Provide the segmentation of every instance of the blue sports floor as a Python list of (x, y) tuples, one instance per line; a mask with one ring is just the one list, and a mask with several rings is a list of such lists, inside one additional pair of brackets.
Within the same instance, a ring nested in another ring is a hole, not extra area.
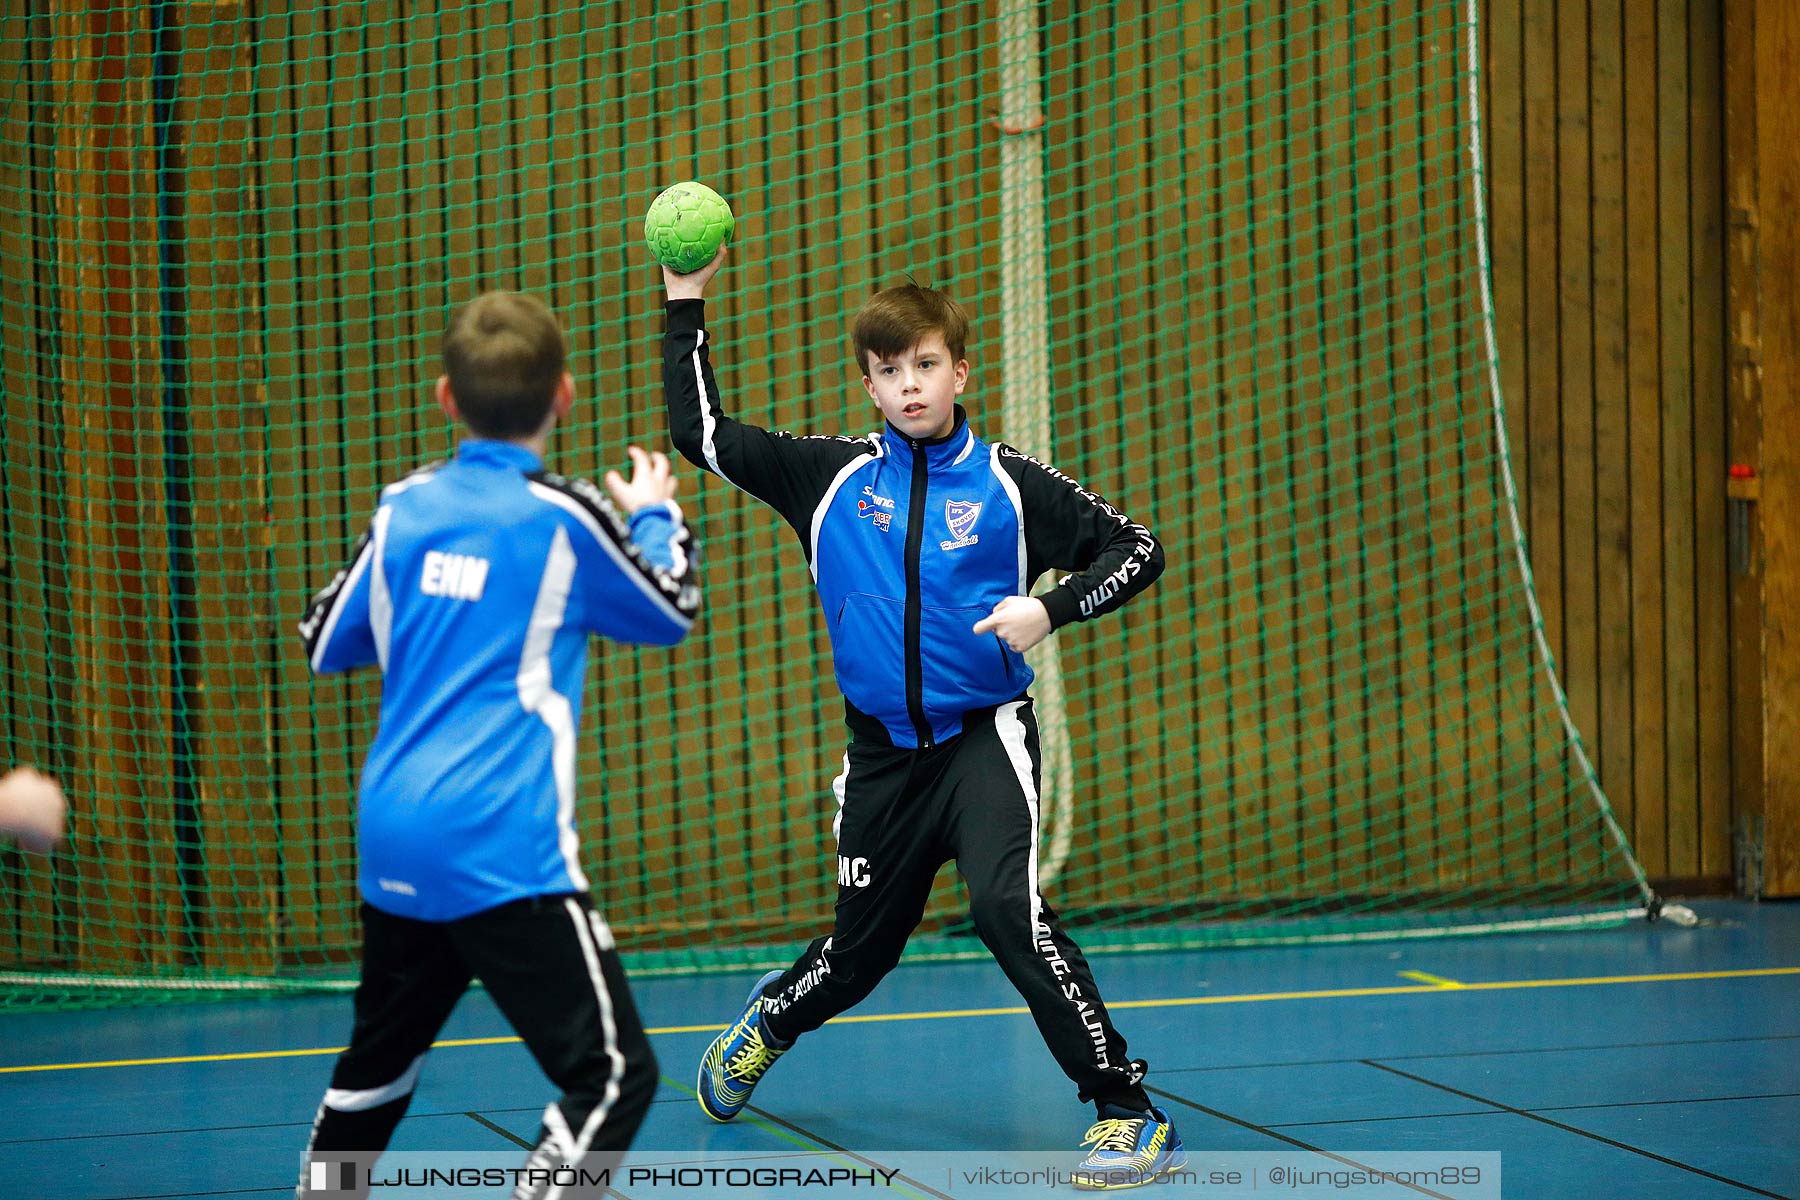
[[(1575, 933), (1097, 958), (1095, 972), (1133, 1053), (1151, 1061), (1148, 1085), (1173, 1116), (1196, 1168), (1241, 1152), (1307, 1152), (1328, 1168), (1361, 1151), (1499, 1152), (1504, 1196), (1518, 1200), (1716, 1200), (1752, 1196), (1800, 1197), (1800, 904), (1697, 903), (1708, 924), (1688, 930), (1663, 923)], [(0, 1200), (148, 1200), (153, 1197), (266, 1198), (291, 1194), (302, 1146), (351, 1012), (347, 996), (0, 1018)], [(691, 1099), (695, 1062), (714, 1032), (737, 1014), (750, 977), (643, 979), (633, 984), (666, 1078), (630, 1161), (777, 1162), (803, 1148), (860, 1168), (907, 1151), (1037, 1150), (1070, 1167), (1091, 1117), (1053, 1063), (997, 966), (985, 963), (901, 967), (855, 1014), (809, 1037), (768, 1075), (738, 1123), (714, 1126)], [(394, 1151), (485, 1151), (496, 1162), (521, 1162), (551, 1088), (479, 990), (466, 997), (429, 1060)], [(952, 1172), (912, 1173), (880, 1188), (633, 1188), (614, 1176), (622, 1196), (1071, 1195), (1048, 1186), (961, 1189)], [(1315, 1195), (1262, 1182), (1254, 1193), (1200, 1179), (1134, 1191), (1141, 1196)], [(1441, 1187), (1344, 1188), (1333, 1196), (1478, 1195)], [(504, 1186), (430, 1193), (503, 1197)]]

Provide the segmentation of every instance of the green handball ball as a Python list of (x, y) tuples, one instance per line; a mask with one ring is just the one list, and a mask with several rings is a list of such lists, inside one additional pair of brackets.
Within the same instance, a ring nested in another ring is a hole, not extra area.
[(735, 226), (735, 219), (726, 200), (710, 187), (694, 181), (685, 181), (667, 188), (652, 202), (645, 216), (644, 231), (646, 241), (655, 258), (677, 274), (691, 273), (707, 265), (731, 236)]

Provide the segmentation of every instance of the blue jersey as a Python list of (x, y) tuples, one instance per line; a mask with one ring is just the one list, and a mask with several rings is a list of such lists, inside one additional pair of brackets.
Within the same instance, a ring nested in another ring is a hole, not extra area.
[(363, 767), (358, 806), (361, 892), (367, 902), (390, 913), (422, 920), (447, 921), (523, 897), (586, 890), (575, 830), (576, 744), (589, 635), (625, 642), (671, 645), (684, 638), (699, 607), (687, 532), (674, 505), (639, 511), (628, 525), (593, 485), (547, 474), (531, 451), (503, 441), (467, 440), (452, 459), (388, 486), (348, 568), (314, 599), (300, 627), (313, 670), (321, 674), (378, 664), (383, 673), (380, 727)]
[(1033, 676), (1025, 661), (994, 633), (975, 634), (972, 627), (1006, 597), (1026, 594), (1046, 569), (1069, 572), (1039, 595), (1055, 628), (1112, 611), (1150, 585), (1163, 568), (1163, 549), (1147, 529), (1058, 471), (1000, 443), (986, 443), (973, 432), (960, 405), (952, 431), (940, 439), (915, 439), (889, 425), (869, 437), (793, 436), (732, 420), (721, 405), (700, 300), (670, 301), (665, 339), (664, 387), (673, 442), (686, 458), (772, 505), (792, 526), (804, 546), (832, 642), (837, 679), (853, 731), (897, 747), (929, 747), (961, 732), (965, 714), (1024, 696)]
[(984, 443), (961, 422), (947, 439), (915, 441), (890, 429), (865, 443), (848, 468), (833, 479), (815, 506), (816, 519), (809, 531), (812, 569), (832, 642), (839, 690), (860, 712), (880, 723), (896, 745), (928, 746), (960, 732), (965, 712), (1003, 703), (1024, 694), (1034, 675), (1022, 656), (991, 633), (975, 634), (972, 627), (1007, 596), (1028, 594), (1024, 523), (1016, 488), (999, 465), (999, 450)]

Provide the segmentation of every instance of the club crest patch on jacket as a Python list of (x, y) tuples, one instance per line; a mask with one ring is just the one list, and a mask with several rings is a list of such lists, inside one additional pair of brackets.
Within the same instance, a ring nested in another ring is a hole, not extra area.
[(983, 508), (983, 503), (950, 499), (945, 502), (945, 517), (952, 539), (940, 542), (940, 548), (946, 551), (976, 544), (980, 538), (971, 532)]

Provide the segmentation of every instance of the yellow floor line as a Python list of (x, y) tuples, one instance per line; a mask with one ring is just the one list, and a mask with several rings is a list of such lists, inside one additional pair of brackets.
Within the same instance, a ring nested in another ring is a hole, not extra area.
[[(1110, 1010), (1165, 1008), (1228, 1004), (1540, 988), (1555, 988), (1787, 976), (1800, 975), (1800, 966), (1712, 971), (1553, 979), (1512, 980), (1459, 983), (1417, 973), (1404, 973), (1433, 982), (1410, 985), (1171, 998), (1109, 1002)], [(336, 1055), (343, 1047), (311, 1048), (139, 1059), (5, 1066), (0, 1066), (0, 1074)], [(1027, 1014), (1025, 1006), (845, 1016), (834, 1019), (833, 1024), (871, 1023)], [(516, 1036), (445, 1040), (434, 1043), (433, 1048), (506, 1045), (520, 1041)], [(651, 1035), (716, 1032), (726, 1027), (722, 1024), (655, 1027), (648, 1030)]]
[(1452, 989), (1465, 987), (1466, 985), (1458, 981), (1448, 979), (1420, 971), (1404, 971), (1398, 973), (1400, 977), (1413, 979), (1420, 982), (1431, 984), (1440, 988)]

